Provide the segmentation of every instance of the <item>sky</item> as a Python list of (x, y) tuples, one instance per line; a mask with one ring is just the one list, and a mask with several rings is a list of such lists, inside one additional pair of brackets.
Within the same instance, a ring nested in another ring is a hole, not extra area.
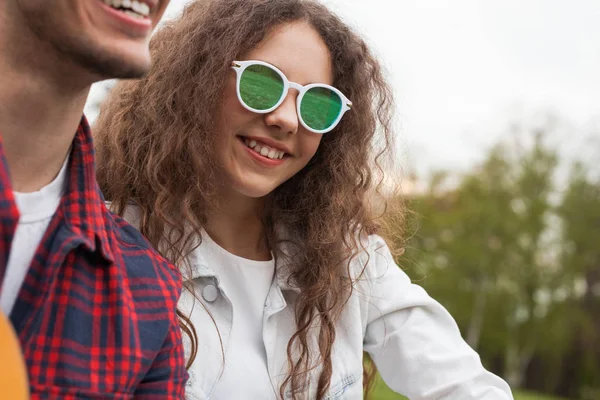
[[(414, 171), (422, 175), (436, 169), (468, 170), (484, 157), (486, 148), (505, 136), (511, 123), (531, 120), (548, 112), (558, 115), (569, 128), (559, 140), (561, 146), (575, 154), (589, 150), (585, 143), (595, 133), (600, 138), (600, 20), (600, 0), (321, 0), (364, 37), (384, 66), (396, 100), (396, 133), (400, 163), (406, 171)], [(171, 18), (179, 14), (187, 0), (172, 0), (165, 17)], [(90, 101), (98, 101), (103, 92), (101, 84), (92, 89)]]

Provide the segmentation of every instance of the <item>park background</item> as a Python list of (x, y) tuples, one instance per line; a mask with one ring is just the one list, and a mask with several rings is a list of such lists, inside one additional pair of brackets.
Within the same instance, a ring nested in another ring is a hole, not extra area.
[[(366, 38), (385, 67), (396, 97), (396, 145), (403, 202), (412, 210), (404, 224), (406, 253), (397, 260), (402, 268), (450, 311), (457, 321), (464, 338), (479, 352), (486, 367), (510, 382), (517, 400), (549, 399), (600, 400), (600, 22), (600, 1), (594, 0), (322, 0)], [(92, 122), (105, 95), (114, 82), (105, 82), (94, 85), (85, 111)], [(377, 400), (402, 399), (379, 381), (369, 397)], [(173, 18), (179, 14), (188, 0), (172, 0), (165, 18)]]

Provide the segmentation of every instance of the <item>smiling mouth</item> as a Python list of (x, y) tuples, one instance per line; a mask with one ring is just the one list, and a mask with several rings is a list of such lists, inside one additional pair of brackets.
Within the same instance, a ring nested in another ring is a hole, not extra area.
[(150, 7), (145, 3), (140, 1), (134, 0), (102, 0), (103, 3), (110, 7), (131, 17), (138, 19), (145, 19), (149, 18), (150, 12)]
[(265, 144), (255, 140), (242, 137), (239, 138), (244, 144), (247, 147), (256, 153), (266, 158), (274, 160), (280, 160), (289, 156), (288, 154), (283, 151), (270, 147)]

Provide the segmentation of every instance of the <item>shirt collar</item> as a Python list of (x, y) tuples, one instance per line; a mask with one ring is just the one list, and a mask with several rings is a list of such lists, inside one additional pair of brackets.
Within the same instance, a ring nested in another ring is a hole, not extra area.
[(95, 154), (91, 131), (87, 119), (83, 115), (72, 144), (71, 158), (67, 174), (67, 188), (62, 202), (65, 213), (65, 222), (71, 229), (73, 233), (83, 239), (83, 243), (92, 251), (98, 250), (108, 262), (114, 262), (114, 255), (108, 238), (106, 218), (110, 214), (104, 203), (104, 199), (96, 180), (95, 171)]
[[(188, 257), (187, 260), (188, 265), (184, 266), (182, 272), (185, 281), (201, 278), (218, 278), (207, 262), (204, 254), (202, 244), (193, 250)], [(300, 289), (289, 279), (291, 274), (290, 268), (284, 257), (280, 256), (276, 257), (275, 270), (275, 276), (274, 278), (278, 287), (282, 290), (289, 290), (299, 293)], [(284, 253), (287, 249), (285, 243), (280, 250), (281, 254), (286, 254)]]

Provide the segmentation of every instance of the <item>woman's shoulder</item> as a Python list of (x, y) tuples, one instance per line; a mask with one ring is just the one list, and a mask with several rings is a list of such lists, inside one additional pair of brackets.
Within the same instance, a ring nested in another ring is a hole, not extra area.
[(365, 251), (369, 252), (376, 251), (386, 248), (389, 249), (388, 245), (384, 238), (378, 234), (372, 234), (366, 235), (360, 238), (360, 242)]
[(390, 275), (408, 279), (406, 275), (397, 264), (389, 245), (383, 237), (377, 234), (361, 236), (358, 241), (359, 247), (359, 251), (351, 261), (351, 271), (355, 279), (364, 278), (371, 280), (377, 280)]

